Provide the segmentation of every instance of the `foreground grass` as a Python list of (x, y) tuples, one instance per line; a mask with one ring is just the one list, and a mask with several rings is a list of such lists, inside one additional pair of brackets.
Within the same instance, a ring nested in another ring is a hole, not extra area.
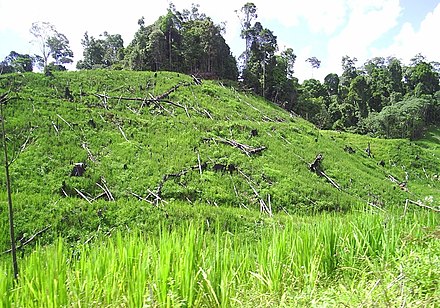
[(362, 212), (343, 215), (321, 215), (313, 217), (285, 217), (274, 220), (272, 225), (261, 229), (258, 237), (248, 237), (245, 233), (224, 232), (221, 226), (184, 224), (177, 228), (160, 227), (156, 235), (136, 231), (116, 232), (110, 236), (104, 235), (85, 245), (70, 246), (61, 239), (49, 246), (38, 248), (20, 261), (20, 279), (14, 284), (8, 262), (1, 260), (0, 307), (48, 307), (71, 306), (75, 307), (106, 306), (140, 307), (145, 306), (178, 307), (229, 307), (238, 305), (247, 307), (300, 306), (435, 306), (440, 304), (440, 242), (438, 238), (439, 214), (416, 210), (407, 212), (405, 216), (400, 213), (382, 213)]

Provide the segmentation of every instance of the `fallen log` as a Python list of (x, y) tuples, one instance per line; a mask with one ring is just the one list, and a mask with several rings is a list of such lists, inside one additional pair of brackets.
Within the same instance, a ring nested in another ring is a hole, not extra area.
[(165, 97), (158, 96), (154, 97), (150, 94), (150, 98), (130, 97), (124, 97), (122, 96), (118, 97), (108, 96), (104, 94), (96, 94), (94, 95), (101, 98), (105, 97), (107, 99), (114, 99), (130, 101), (139, 101), (143, 103), (140, 107), (143, 107), (145, 103), (163, 102), (185, 109), (185, 107), (184, 106), (180, 104), (164, 98), (167, 98)]
[(189, 86), (192, 84), (185, 82), (180, 82), (164, 93), (160, 95), (155, 97), (156, 100), (161, 100), (168, 97), (171, 93), (175, 92), (179, 87), (184, 86)]
[(440, 208), (436, 208), (434, 207), (428, 206), (418, 201), (417, 202), (415, 201), (409, 200), (411, 199), (406, 199), (406, 206), (407, 208), (407, 204), (410, 203), (423, 208), (429, 209), (435, 212), (440, 212)]
[(397, 185), (402, 190), (408, 192), (407, 183), (405, 182), (400, 181), (396, 178), (390, 174), (389, 173), (388, 178), (389, 180)]
[(206, 138), (203, 140), (212, 141), (216, 141), (225, 144), (229, 145), (238, 149), (244, 153), (248, 156), (249, 156), (260, 153), (267, 148), (265, 146), (255, 147), (240, 143), (235, 140), (230, 140), (218, 137), (216, 138)]
[[(47, 226), (41, 230), (32, 235), (31, 237), (15, 249), (19, 250), (30, 243), (38, 236), (49, 229), (50, 227), (51, 229), (51, 225), (49, 225)], [(4, 254), (12, 252), (12, 249), (10, 249), (8, 250), (3, 252), (2, 254)]]

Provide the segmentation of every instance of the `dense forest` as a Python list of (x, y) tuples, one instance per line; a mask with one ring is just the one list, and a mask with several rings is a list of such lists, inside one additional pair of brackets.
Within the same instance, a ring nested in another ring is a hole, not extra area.
[[(179, 12), (171, 3), (166, 14), (159, 17), (152, 25), (146, 25), (143, 17), (138, 20), (139, 28), (126, 48), (121, 35), (105, 32), (97, 38), (85, 33), (82, 41), (83, 49), (83, 59), (77, 62), (76, 68), (80, 70), (101, 69), (148, 71), (172, 71), (195, 75), (202, 78), (231, 80), (244, 90), (253, 92), (310, 121), (322, 129), (334, 129), (389, 138), (419, 138), (429, 126), (440, 124), (440, 88), (439, 81), (440, 63), (430, 62), (421, 54), (417, 54), (407, 66), (397, 57), (375, 57), (360, 65), (352, 55), (341, 58), (342, 74), (330, 73), (323, 80), (309, 79), (300, 83), (294, 73), (296, 56), (292, 48), (279, 49), (276, 35), (257, 21), (257, 7), (252, 3), (247, 3), (236, 13), (241, 22), (241, 36), (245, 41), (245, 49), (239, 59), (235, 59), (223, 36), (225, 29), (224, 24), (215, 24), (212, 19), (199, 11), (198, 4)], [(31, 29), (42, 54), (33, 56), (12, 51), (0, 64), (0, 74), (32, 71), (35, 65), (48, 73), (52, 70), (65, 70), (64, 64), (74, 62), (68, 39), (48, 23), (34, 23)], [(307, 60), (314, 69), (319, 69), (321, 61), (311, 56)]]

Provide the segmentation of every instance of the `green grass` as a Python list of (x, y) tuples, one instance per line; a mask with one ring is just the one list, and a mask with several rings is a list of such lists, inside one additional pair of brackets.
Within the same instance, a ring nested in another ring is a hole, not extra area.
[(9, 269), (4, 262), (0, 287), (3, 306), (37, 307), (124, 306), (196, 307), (267, 306), (313, 305), (314, 301), (336, 305), (394, 306), (399, 304), (430, 306), (439, 304), (438, 271), (440, 247), (438, 239), (439, 215), (416, 210), (408, 212), (398, 220), (395, 215), (374, 213), (326, 214), (310, 218), (299, 216), (287, 219), (280, 217), (276, 224), (263, 228), (257, 238), (250, 238), (239, 232), (224, 232), (221, 227), (189, 223), (174, 229), (159, 227), (158, 236), (136, 231), (126, 233), (116, 232), (109, 237), (104, 235), (89, 244), (70, 247), (61, 239), (46, 247), (39, 247), (21, 260), (20, 278), (15, 286)]
[[(17, 237), (27, 239), (50, 224), (49, 229), (20, 252), (20, 278), (16, 285), (12, 280), (8, 254), (0, 255), (0, 304), (6, 307), (115, 306), (267, 307), (282, 306), (438, 306), (439, 214), (409, 203), (405, 212), (407, 198), (438, 209), (440, 194), (440, 131), (434, 128), (419, 142), (402, 139), (388, 140), (331, 131), (321, 131), (311, 124), (258, 97), (240, 92), (215, 80), (182, 86), (168, 96), (169, 100), (186, 108), (166, 103), (159, 107), (153, 104), (140, 108), (142, 102), (126, 100), (120, 97), (147, 98), (158, 96), (181, 82), (191, 83), (193, 79), (183, 74), (115, 71), (56, 72), (53, 78), (34, 73), (0, 76), (0, 93), (11, 90), (5, 115), (10, 156), (15, 159), (10, 165)], [(9, 249), (6, 193), (0, 191), (0, 252)], [(308, 165), (319, 152), (324, 155), (322, 170), (342, 187), (340, 192), (323, 178), (310, 171)], [(238, 149), (219, 142), (219, 137), (255, 147), (267, 147), (260, 154), (248, 156)], [(104, 183), (116, 200), (99, 199), (89, 203), (77, 194), (77, 190), (92, 199), (103, 192)], [(185, 172), (164, 182), (161, 192), (162, 202), (150, 204), (165, 175)], [(83, 177), (70, 177), (75, 162), (84, 162), (88, 165)], [(235, 165), (241, 172), (214, 172), (214, 164)], [(407, 183), (407, 192), (391, 181), (390, 176)], [(273, 217), (261, 210), (263, 201), (273, 211)], [(67, 86), (75, 99), (71, 102), (63, 96)], [(112, 97), (105, 102), (94, 94), (105, 94)], [(5, 186), (4, 171), (0, 170), (0, 184)], [(370, 142), (373, 158), (364, 152)], [(199, 173), (199, 160), (208, 167)], [(355, 153), (343, 151), (347, 147), (354, 149)], [(141, 201), (135, 196), (147, 197), (148, 201)], [(251, 136), (251, 130), (257, 130), (258, 136)]]

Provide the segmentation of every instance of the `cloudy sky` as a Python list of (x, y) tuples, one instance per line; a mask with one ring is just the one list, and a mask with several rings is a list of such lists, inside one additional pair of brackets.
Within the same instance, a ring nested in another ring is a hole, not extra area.
[[(292, 47), (298, 57), (295, 66), (295, 75), (301, 80), (313, 77), (321, 79), (330, 72), (340, 73), (341, 56), (347, 55), (358, 58), (360, 64), (375, 56), (395, 56), (407, 63), (416, 53), (421, 53), (431, 61), (440, 61), (439, 33), (440, 27), (440, 0), (253, 0), (258, 10), (258, 21), (275, 33), (280, 49)], [(95, 37), (105, 31), (114, 34), (121, 34), (126, 46), (131, 40), (138, 27), (137, 20), (144, 15), (146, 24), (152, 23), (161, 15), (165, 14), (170, 1), (164, 0), (135, 0), (113, 1), (91, 0), (62, 1), (58, 0), (22, 0), (18, 1), (0, 0), (0, 61), (12, 50), (21, 53), (36, 54), (36, 48), (29, 43), (32, 38), (28, 32), (33, 21), (47, 21), (55, 25), (56, 29), (68, 37), (75, 55), (75, 62), (82, 57), (81, 39), (86, 31)], [(244, 49), (244, 41), (239, 37), (240, 24), (235, 11), (240, 9), (248, 1), (226, 0), (217, 1), (209, 0), (173, 0), (178, 11), (191, 7), (191, 3), (200, 4), (200, 11), (213, 18), (216, 23), (226, 22), (226, 40), (237, 58)], [(321, 68), (313, 73), (309, 64), (304, 61), (313, 55), (322, 61)]]

